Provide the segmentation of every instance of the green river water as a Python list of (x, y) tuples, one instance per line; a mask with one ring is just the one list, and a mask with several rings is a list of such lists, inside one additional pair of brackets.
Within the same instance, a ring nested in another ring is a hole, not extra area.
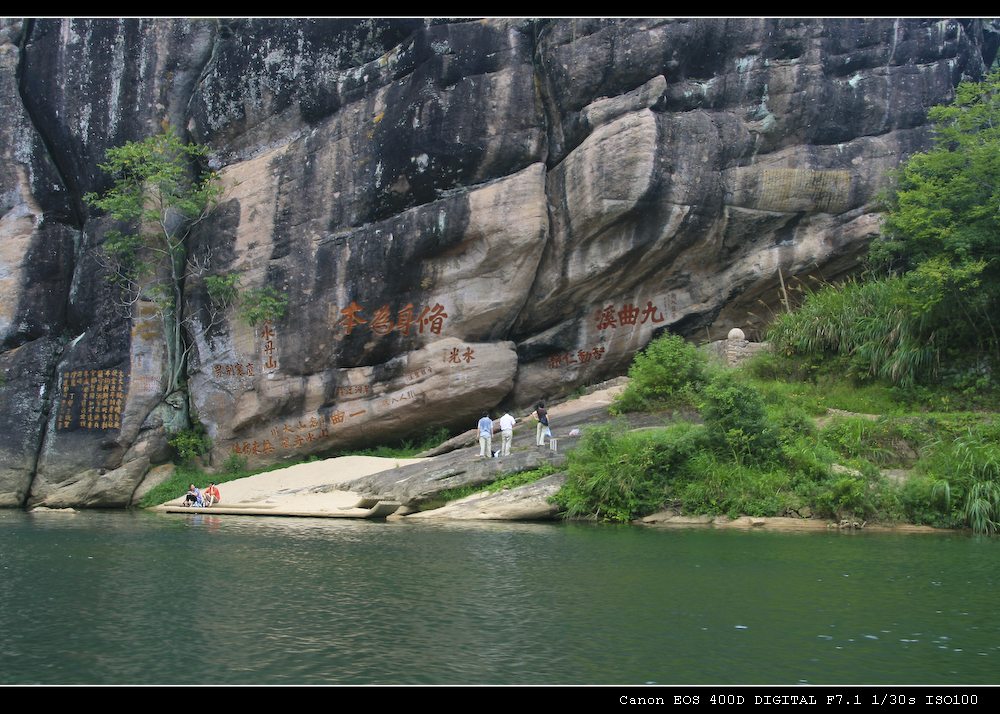
[(109, 512), (35, 513), (0, 511), (0, 684), (185, 684), (461, 684), (992, 684), (1000, 681), (1000, 623), (997, 587), (1000, 570), (1000, 541), (963, 534), (779, 533), (563, 524), (415, 524), (341, 520)]

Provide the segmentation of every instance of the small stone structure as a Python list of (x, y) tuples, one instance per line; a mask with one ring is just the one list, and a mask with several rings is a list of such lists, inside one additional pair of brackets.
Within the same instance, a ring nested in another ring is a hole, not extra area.
[(746, 339), (744, 331), (739, 328), (734, 328), (729, 331), (726, 339), (708, 343), (705, 347), (709, 352), (730, 367), (735, 367), (741, 365), (751, 357), (761, 351), (768, 348), (768, 342), (751, 342)]

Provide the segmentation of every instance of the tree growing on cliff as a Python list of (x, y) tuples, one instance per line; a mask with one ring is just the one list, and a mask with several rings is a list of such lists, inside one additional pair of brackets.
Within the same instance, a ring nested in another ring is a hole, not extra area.
[(103, 260), (111, 281), (118, 287), (122, 305), (130, 317), (135, 305), (143, 301), (155, 305), (162, 319), (168, 362), (166, 394), (177, 390), (189, 348), (184, 339), (185, 320), (183, 297), (185, 281), (192, 276), (207, 271), (207, 261), (194, 260), (188, 245), (193, 229), (213, 211), (223, 193), (218, 173), (203, 169), (207, 148), (183, 141), (170, 127), (164, 133), (107, 150), (105, 163), (98, 166), (113, 177), (114, 184), (102, 194), (88, 193), (84, 198), (87, 203), (105, 211), (119, 224), (105, 235)]
[[(989, 359), (1000, 370), (1000, 199), (1000, 72), (995, 72), (980, 83), (959, 83), (953, 104), (931, 108), (929, 114), (935, 137), (931, 150), (913, 155), (894, 175), (893, 185), (885, 192), (882, 238), (870, 246), (868, 279), (830, 287), (809, 294), (801, 308), (792, 314), (779, 316), (769, 330), (769, 340), (782, 353), (810, 358), (836, 356), (853, 376), (884, 379), (903, 386), (939, 381), (971, 391), (981, 391), (990, 383)], [(952, 374), (943, 377), (945, 365)]]
[(950, 105), (933, 107), (928, 113), (934, 129), (934, 145), (931, 150), (913, 155), (895, 175), (895, 183), (888, 195), (882, 228), (883, 240), (874, 243), (869, 256), (875, 266), (905, 277), (913, 313), (935, 327), (938, 340), (960, 349), (977, 348), (1000, 362), (1000, 327), (995, 323), (1000, 305), (1000, 71), (995, 71), (981, 82), (962, 82), (957, 86), (955, 99)]

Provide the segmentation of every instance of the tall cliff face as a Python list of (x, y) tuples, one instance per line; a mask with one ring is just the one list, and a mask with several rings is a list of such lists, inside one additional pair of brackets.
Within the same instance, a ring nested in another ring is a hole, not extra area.
[[(439, 424), (464, 425), (495, 404), (524, 405), (624, 371), (634, 353), (662, 330), (715, 338), (737, 325), (753, 329), (761, 301), (774, 304), (778, 275), (835, 278), (856, 268), (858, 256), (879, 228), (872, 202), (890, 169), (927, 144), (926, 109), (950, 99), (958, 80), (981, 77), (996, 53), (996, 27), (973, 20), (586, 20), (415, 21), (411, 20), (6, 20), (0, 28), (0, 100), (3, 106), (0, 226), (0, 369), (0, 504), (126, 506), (151, 465), (170, 457), (166, 434), (194, 413), (213, 437), (216, 464), (232, 452), (262, 464), (415, 433)], [(191, 248), (217, 272), (240, 271), (244, 290), (270, 285), (289, 296), (289, 310), (282, 320), (251, 327), (232, 314), (210, 326), (204, 282), (187, 283), (185, 309), (193, 324), (186, 392), (163, 395), (165, 356), (160, 323), (150, 306), (123, 314), (99, 261), (107, 220), (84, 205), (82, 193), (107, 188), (99, 166), (107, 148), (157, 132), (168, 123), (209, 147), (228, 190)]]

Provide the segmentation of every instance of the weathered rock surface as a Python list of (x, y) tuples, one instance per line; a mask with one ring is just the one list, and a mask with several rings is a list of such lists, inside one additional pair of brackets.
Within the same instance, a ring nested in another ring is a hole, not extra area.
[(139, 503), (145, 495), (157, 486), (169, 480), (174, 474), (176, 467), (172, 464), (161, 464), (150, 469), (140, 483), (133, 492), (131, 498), (130, 505), (135, 505)]
[(32, 485), (31, 505), (36, 506), (44, 506), (52, 508), (63, 508), (68, 506), (119, 508), (129, 506), (132, 502), (132, 495), (149, 468), (149, 461), (145, 459), (137, 459), (129, 462), (119, 468), (108, 471), (101, 469), (91, 469), (83, 470), (55, 484), (42, 481)]
[(433, 463), (413, 464), (349, 481), (340, 486), (345, 490), (354, 491), (372, 499), (397, 501), (406, 508), (416, 508), (443, 492), (455, 488), (488, 484), (507, 474), (535, 469), (545, 464), (561, 465), (565, 460), (565, 456), (545, 448), (518, 451), (505, 458), (483, 458), (475, 460), (470, 457), (471, 450), (460, 450), (435, 458)]
[(53, 372), (61, 347), (61, 334), (66, 327), (66, 293), (69, 287), (74, 229), (68, 224), (69, 210), (59, 177), (50, 164), (46, 148), (21, 102), (16, 74), (19, 60), (19, 46), (24, 34), (24, 21), (0, 19), (0, 103), (4, 108), (4, 119), (0, 128), (0, 326), (0, 506), (16, 506), (24, 504), (34, 476), (46, 421), (52, 401)]
[(4, 377), (4, 383), (0, 390), (0, 498), (0, 506), (6, 507), (23, 505), (34, 477), (42, 433), (51, 399), (48, 392), (52, 366), (56, 358), (56, 347), (52, 341), (42, 339), (33, 341), (11, 350), (0, 353), (0, 368)]
[[(300, 20), (66, 19), (0, 21), (0, 152), (0, 363), (3, 367), (0, 504), (126, 504), (144, 479), (143, 469), (170, 459), (169, 435), (197, 417), (212, 437), (214, 465), (233, 454), (260, 464), (420, 434), (433, 427), (466, 428), (483, 409), (518, 409), (624, 372), (634, 353), (662, 330), (717, 340), (739, 325), (754, 339), (759, 303), (776, 304), (778, 279), (847, 275), (879, 227), (873, 201), (889, 170), (929, 142), (925, 110), (950, 99), (960, 79), (981, 77), (997, 53), (995, 21), (892, 19), (592, 19)], [(203, 275), (188, 280), (183, 307), (191, 328), (185, 391), (164, 395), (166, 360), (159, 320), (147, 304), (127, 315), (103, 275), (101, 247), (110, 223), (87, 206), (82, 195), (110, 185), (98, 167), (107, 148), (152, 134), (168, 124), (207, 146), (228, 190), (213, 218), (201, 225), (190, 251), (213, 274), (240, 272), (242, 292), (272, 286), (290, 300), (283, 318), (250, 327), (234, 311), (212, 320)]]
[(530, 484), (493, 493), (480, 492), (449, 503), (442, 507), (408, 515), (405, 519), (500, 520), (543, 520), (556, 518), (559, 508), (548, 501), (550, 497), (554, 496), (565, 482), (565, 474), (552, 474)]

